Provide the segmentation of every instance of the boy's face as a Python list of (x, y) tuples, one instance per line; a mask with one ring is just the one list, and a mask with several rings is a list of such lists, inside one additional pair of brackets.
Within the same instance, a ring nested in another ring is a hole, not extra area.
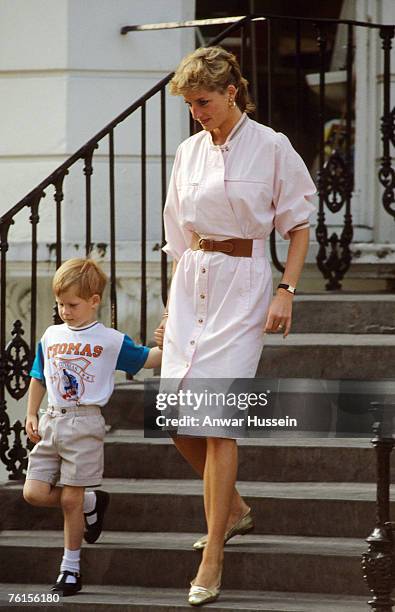
[(71, 288), (57, 295), (56, 298), (57, 305), (60, 318), (68, 325), (72, 327), (83, 327), (91, 323), (96, 320), (96, 312), (101, 300), (100, 296), (96, 294), (87, 299), (84, 299), (78, 296), (76, 291), (71, 286)]

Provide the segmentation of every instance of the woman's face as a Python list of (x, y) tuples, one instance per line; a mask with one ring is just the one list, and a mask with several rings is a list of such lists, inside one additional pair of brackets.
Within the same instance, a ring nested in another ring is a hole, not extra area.
[(228, 122), (233, 116), (238, 106), (229, 106), (229, 100), (234, 100), (236, 92), (236, 88), (230, 84), (224, 94), (218, 91), (210, 91), (202, 89), (188, 92), (184, 97), (185, 102), (188, 104), (193, 118), (200, 123), (205, 130), (211, 131), (219, 128)]

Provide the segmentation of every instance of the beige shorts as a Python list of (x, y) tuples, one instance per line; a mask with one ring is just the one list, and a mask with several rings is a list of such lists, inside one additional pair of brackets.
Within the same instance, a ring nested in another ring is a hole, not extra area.
[(27, 475), (26, 479), (33, 479), (47, 482), (51, 484), (88, 487), (101, 485), (104, 466), (104, 450), (105, 422), (99, 406), (80, 406), (76, 407), (60, 408), (49, 407), (46, 413), (39, 420), (38, 432), (41, 438), (30, 453)]

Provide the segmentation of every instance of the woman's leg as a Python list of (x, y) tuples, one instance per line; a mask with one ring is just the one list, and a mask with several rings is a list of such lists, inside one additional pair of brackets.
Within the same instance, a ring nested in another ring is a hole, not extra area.
[[(205, 438), (191, 437), (183, 437), (174, 435), (173, 438), (174, 443), (180, 453), (187, 461), (199, 476), (203, 478), (207, 447)], [(204, 505), (206, 520), (208, 525), (208, 506), (207, 508), (208, 499), (205, 494), (204, 499)]]
[(199, 476), (203, 477), (206, 458), (206, 438), (180, 436), (172, 435), (174, 443), (178, 450), (183, 456)]
[(208, 537), (207, 544), (203, 552), (202, 560), (194, 582), (197, 585), (209, 588), (215, 587), (220, 579), (220, 575), (222, 567), (224, 543), (224, 536), (227, 526), (234, 493), (237, 474), (238, 453), (236, 441), (232, 439), (216, 438), (208, 438), (206, 460), (204, 472), (204, 494), (207, 499), (208, 515)]
[[(180, 453), (187, 461), (199, 476), (203, 479), (206, 460), (207, 446), (206, 438), (190, 437), (173, 435), (172, 437), (175, 445)], [(226, 531), (244, 516), (248, 512), (249, 508), (240, 495), (234, 486), (231, 503), (231, 507), (226, 527)], [(205, 493), (205, 509), (207, 524), (208, 522), (208, 508), (206, 508), (206, 503), (209, 502), (209, 492)]]

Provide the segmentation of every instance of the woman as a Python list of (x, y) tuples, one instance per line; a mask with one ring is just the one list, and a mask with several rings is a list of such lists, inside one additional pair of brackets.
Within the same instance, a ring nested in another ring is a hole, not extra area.
[[(263, 345), (264, 332), (288, 334), (290, 330), (293, 294), (301, 272), (309, 243), (308, 217), (314, 209), (309, 199), (316, 191), (305, 165), (284, 135), (249, 119), (246, 113), (255, 109), (248, 96), (247, 82), (241, 75), (235, 56), (219, 47), (199, 48), (183, 59), (170, 84), (170, 93), (183, 96), (190, 109), (193, 118), (201, 124), (203, 130), (184, 141), (177, 150), (164, 213), (166, 240), (165, 251), (173, 257), (173, 275), (168, 305), (155, 335), (158, 345), (163, 344), (162, 378), (185, 381), (189, 379), (254, 378)], [(203, 549), (203, 556), (187, 599), (191, 605), (201, 605), (215, 600), (219, 595), (223, 558), (224, 541), (237, 534), (245, 533), (254, 527), (250, 510), (235, 488), (237, 472), (237, 436), (233, 430), (204, 433), (185, 428), (172, 437), (179, 451), (204, 480), (204, 501), (208, 535), (194, 545)], [(274, 226), (290, 243), (284, 276), (274, 298), (270, 265), (264, 254), (264, 244)]]

